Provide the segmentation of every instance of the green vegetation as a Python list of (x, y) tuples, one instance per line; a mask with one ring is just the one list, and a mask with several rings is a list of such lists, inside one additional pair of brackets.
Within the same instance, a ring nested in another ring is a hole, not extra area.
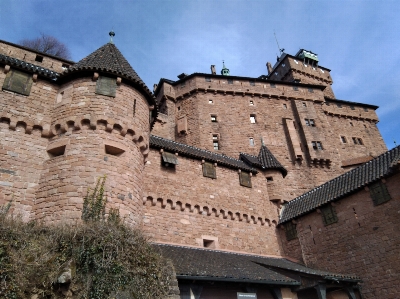
[(146, 239), (139, 231), (125, 225), (121, 220), (117, 211), (112, 209), (106, 219), (105, 214), (106, 199), (103, 197), (105, 177), (98, 179), (96, 187), (93, 191), (89, 190), (84, 200), (84, 208), (82, 214), (83, 224), (72, 225), (47, 226), (41, 223), (35, 222), (24, 223), (18, 219), (7, 215), (10, 204), (0, 207), (0, 298), (14, 299), (21, 298), (37, 299), (42, 298), (83, 298), (92, 299), (115, 298), (163, 298), (167, 297), (170, 281), (173, 277), (171, 269), (166, 262), (149, 244)]

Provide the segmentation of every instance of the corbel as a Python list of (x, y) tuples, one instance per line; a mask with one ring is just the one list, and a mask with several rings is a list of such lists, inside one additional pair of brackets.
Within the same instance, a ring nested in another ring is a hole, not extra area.
[(34, 73), (32, 77), (33, 81), (34, 82), (35, 82), (36, 84), (38, 76), (35, 72), (35, 75)]
[(214, 167), (217, 167), (217, 163), (214, 163)]
[(7, 74), (10, 70), (10, 65), (5, 65), (4, 69), (4, 73)]
[(93, 81), (97, 81), (99, 77), (99, 73), (95, 72), (94, 71), (93, 77)]
[(205, 160), (203, 159), (201, 162), (201, 164), (205, 164)]
[(175, 152), (175, 156), (178, 156), (178, 152)]
[(239, 175), (241, 173), (241, 169), (239, 169), (238, 171)]
[(162, 149), (160, 149), (160, 153), (163, 153), (165, 151)]
[(117, 77), (117, 78), (116, 82), (118, 86), (120, 86), (122, 81), (121, 77)]

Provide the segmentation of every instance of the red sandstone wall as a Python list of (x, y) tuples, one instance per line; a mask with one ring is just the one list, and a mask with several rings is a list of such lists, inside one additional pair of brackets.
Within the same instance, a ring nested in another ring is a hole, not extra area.
[(179, 163), (175, 170), (161, 166), (161, 157), (159, 151), (151, 150), (144, 172), (146, 185), (143, 194), (145, 200), (143, 226), (146, 233), (158, 242), (169, 242), (187, 245), (202, 246), (202, 236), (218, 238), (219, 248), (224, 249), (257, 253), (279, 255), (279, 249), (273, 221), (277, 220), (277, 206), (268, 200), (268, 192), (266, 179), (264, 174), (260, 173), (252, 177), (253, 188), (242, 187), (239, 183), (239, 176), (237, 170), (229, 169), (221, 166), (217, 166), (217, 179), (203, 177), (201, 161), (178, 156)]
[(386, 185), (392, 198), (390, 201), (374, 207), (368, 191), (364, 190), (339, 201), (335, 207), (339, 222), (324, 227), (321, 215), (315, 212), (299, 218), (297, 226), (299, 238), (288, 242), (285, 237), (284, 231), (280, 230), (284, 254), (290, 255), (295, 258), (299, 258), (301, 253), (307, 266), (314, 267), (333, 272), (342, 273), (353, 273), (363, 278), (362, 298), (377, 298), (381, 297), (397, 299), (400, 295), (398, 284), (400, 280), (400, 236), (398, 228), (400, 224), (399, 212), (400, 208), (400, 174), (398, 173), (387, 179)]

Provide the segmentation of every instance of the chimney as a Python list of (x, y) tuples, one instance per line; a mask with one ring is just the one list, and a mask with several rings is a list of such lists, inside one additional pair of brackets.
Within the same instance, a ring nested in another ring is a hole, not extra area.
[(211, 74), (216, 75), (216, 72), (215, 65), (211, 65)]
[(153, 94), (157, 88), (158, 84), (153, 84)]
[(272, 70), (272, 66), (270, 62), (267, 62), (266, 67), (267, 65), (268, 75), (271, 74)]

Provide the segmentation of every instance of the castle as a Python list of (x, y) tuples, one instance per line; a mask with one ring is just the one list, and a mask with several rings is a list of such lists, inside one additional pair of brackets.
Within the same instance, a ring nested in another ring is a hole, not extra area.
[(76, 63), (39, 52), (4, 41), (0, 43), (0, 206), (14, 197), (14, 211), (25, 220), (41, 220), (50, 223), (78, 222), (87, 188), (94, 185), (98, 177), (106, 174), (107, 208), (117, 208), (127, 223), (140, 227), (155, 245), (174, 265), (178, 287), (170, 298), (299, 298), (398, 298), (400, 294), (400, 235), (398, 231), (400, 206), (400, 147), (388, 151), (377, 128), (377, 106), (335, 99), (329, 69), (320, 65), (317, 55), (302, 48), (295, 56), (283, 53), (275, 64), (267, 63), (268, 74), (253, 78), (232, 75), (224, 63), (220, 75), (212, 65), (210, 73), (179, 74), (177, 81), (162, 78), (151, 92), (114, 44), (110, 42)]

